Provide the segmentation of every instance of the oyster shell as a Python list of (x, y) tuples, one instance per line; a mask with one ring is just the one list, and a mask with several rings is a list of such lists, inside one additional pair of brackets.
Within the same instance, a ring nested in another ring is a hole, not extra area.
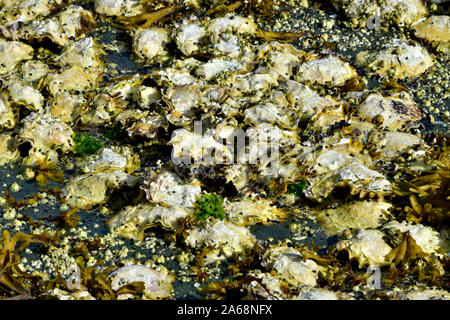
[(370, 140), (372, 144), (376, 147), (378, 152), (380, 152), (383, 157), (383, 159), (386, 158), (398, 156), (410, 148), (424, 144), (423, 140), (415, 135), (407, 133), (399, 132), (383, 132), (373, 135)]
[(62, 11), (59, 15), (59, 22), (61, 26), (64, 30), (67, 35), (70, 39), (78, 39), (83, 36), (86, 31), (86, 27), (95, 23), (94, 17), (91, 11), (83, 9), (82, 7), (74, 5), (70, 5), (66, 10)]
[(66, 45), (69, 41), (67, 34), (64, 31), (59, 22), (56, 18), (49, 19), (40, 21), (32, 21), (19, 30), (19, 38), (30, 41), (41, 41), (45, 39), (49, 39), (55, 44), (62, 47)]
[(379, 201), (359, 201), (340, 205), (336, 208), (322, 210), (317, 213), (317, 216), (322, 225), (323, 229), (330, 235), (342, 234), (345, 230), (368, 229), (373, 229), (378, 227), (387, 216), (388, 210), (392, 208), (391, 204), (381, 200)]
[(110, 190), (119, 188), (125, 186), (133, 186), (138, 182), (138, 178), (130, 175), (118, 170), (112, 170), (114, 171), (96, 172), (78, 176), (73, 179), (66, 184), (62, 191), (62, 201), (74, 208), (87, 209), (94, 205), (106, 202), (110, 194)]
[(197, 52), (200, 48), (201, 42), (206, 33), (205, 28), (201, 24), (196, 22), (192, 22), (182, 26), (176, 30), (175, 40), (178, 48), (183, 54), (187, 56), (191, 56), (192, 54)]
[(157, 270), (139, 265), (129, 265), (118, 269), (113, 272), (108, 276), (111, 280), (111, 288), (115, 291), (117, 291), (124, 286), (136, 282), (143, 282), (145, 286), (144, 294), (144, 298), (149, 299), (163, 299), (171, 296), (173, 291), (172, 282), (176, 279), (165, 269)]
[(386, 97), (378, 93), (372, 93), (357, 108), (358, 115), (364, 119), (371, 121), (376, 117), (381, 118), (382, 125), (392, 130), (396, 130), (403, 129), (413, 124), (421, 118), (421, 112), (417, 104), (412, 100), (408, 94), (404, 93), (401, 95)]
[(72, 123), (78, 114), (80, 110), (81, 105), (86, 102), (81, 96), (73, 95), (67, 92), (63, 92), (57, 95), (50, 100), (49, 110), (53, 118), (58, 119), (66, 123)]
[(21, 64), (20, 70), (22, 77), (23, 82), (27, 84), (38, 84), (42, 78), (52, 71), (51, 70), (45, 63), (35, 60), (29, 60)]
[(188, 209), (192, 209), (197, 198), (201, 193), (201, 189), (199, 181), (195, 180), (188, 184), (183, 182), (177, 175), (171, 172), (165, 171), (154, 177), (150, 176), (144, 184), (144, 188), (148, 200), (155, 203), (159, 203), (167, 205), (179, 206)]
[(343, 250), (345, 249), (349, 252), (350, 258), (357, 258), (359, 265), (361, 267), (368, 263), (371, 266), (380, 266), (386, 264), (385, 258), (391, 251), (392, 249), (383, 239), (384, 234), (378, 230), (363, 229), (354, 234), (347, 240), (340, 241), (337, 245), (337, 250)]
[(442, 52), (446, 54), (450, 53), (450, 37), (449, 33), (450, 25), (450, 17), (445, 15), (438, 16), (432, 16), (421, 22), (414, 25), (413, 28), (415, 32), (416, 37), (423, 39), (429, 42), (433, 45), (437, 47), (437, 50)]
[(392, 190), (390, 183), (381, 173), (370, 169), (361, 164), (353, 164), (347, 165), (333, 172), (320, 175), (314, 178), (309, 179), (311, 185), (305, 192), (306, 197), (319, 202), (328, 197), (333, 190), (339, 185), (348, 185), (352, 188), (353, 192), (371, 192), (377, 194), (381, 194), (390, 193)]
[(368, 51), (359, 52), (356, 57), (357, 63), (383, 77), (387, 77), (396, 79), (415, 78), (429, 69), (429, 68), (435, 64), (432, 58), (425, 49), (414, 43), (410, 44), (408, 41), (395, 40), (383, 49), (372, 52)]
[(184, 219), (188, 216), (188, 212), (179, 206), (170, 206), (166, 207), (149, 203), (143, 203), (136, 206), (129, 206), (120, 211), (119, 213), (108, 222), (109, 226), (114, 229), (123, 237), (142, 241), (144, 236), (145, 229), (155, 226), (160, 226), (166, 230), (175, 231), (181, 226), (180, 221)]
[(32, 111), (43, 112), (44, 98), (40, 92), (32, 87), (25, 85), (23, 85), (19, 82), (14, 82), (8, 86), (10, 97), (13, 104), (19, 105), (23, 105)]
[(71, 67), (62, 71), (62, 72), (49, 75), (46, 81), (46, 84), (50, 93), (54, 96), (60, 93), (65, 92), (69, 92), (73, 93), (82, 92), (87, 90), (95, 86), (98, 77), (98, 73), (93, 73), (78, 66), (75, 65)]
[(275, 270), (280, 278), (286, 281), (291, 285), (295, 287), (304, 286), (309, 286), (313, 287), (317, 285), (317, 280), (319, 276), (319, 273), (324, 271), (322, 267), (318, 265), (312, 260), (308, 259), (304, 259), (300, 252), (293, 248), (285, 246), (279, 246), (271, 249), (265, 253), (264, 258), (267, 262), (268, 266)]
[(144, 7), (140, 4), (141, 0), (95, 0), (94, 7), (95, 12), (108, 16), (135, 16), (143, 12)]
[(334, 56), (309, 61), (299, 66), (297, 73), (297, 81), (308, 81), (314, 84), (333, 86), (341, 86), (348, 80), (356, 76), (357, 75), (355, 69), (346, 62)]
[(138, 31), (135, 35), (133, 41), (133, 52), (140, 58), (147, 62), (153, 62), (159, 59), (164, 59), (167, 55), (166, 46), (170, 41), (170, 37), (168, 31), (162, 28), (151, 28), (149, 29), (143, 29)]
[(188, 230), (188, 236), (185, 238), (186, 244), (193, 248), (196, 248), (202, 246), (212, 248), (214, 248), (206, 258), (206, 263), (212, 263), (223, 259), (224, 257), (229, 258), (229, 257), (242, 255), (256, 243), (256, 238), (251, 234), (249, 230), (243, 227), (237, 226), (231, 222), (227, 221), (216, 221), (215, 223), (204, 226), (201, 226)]
[(426, 253), (432, 254), (439, 250), (441, 241), (438, 232), (429, 227), (418, 224), (412, 224), (405, 221), (401, 223), (395, 220), (389, 222), (383, 226), (383, 230), (396, 230), (402, 232), (402, 233), (409, 232), (411, 236), (419, 247)]
[(14, 70), (17, 64), (22, 61), (32, 59), (32, 54), (34, 50), (32, 47), (19, 41), (8, 41), (0, 38), (0, 76), (10, 72)]
[(275, 207), (271, 205), (269, 201), (265, 200), (255, 200), (245, 199), (243, 200), (231, 202), (225, 205), (225, 210), (230, 221), (239, 226), (244, 226), (251, 225), (259, 223), (265, 224), (269, 224), (273, 221), (282, 219), (286, 216), (286, 212)]
[(58, 119), (52, 118), (49, 114), (43, 113), (32, 113), (22, 120), (23, 126), (18, 135), (18, 139), (22, 141), (27, 141), (31, 143), (32, 147), (27, 158), (24, 160), (26, 164), (31, 166), (41, 164), (44, 160), (48, 152), (52, 150), (60, 150), (63, 152), (68, 152), (72, 150), (73, 142), (73, 132), (70, 127)]

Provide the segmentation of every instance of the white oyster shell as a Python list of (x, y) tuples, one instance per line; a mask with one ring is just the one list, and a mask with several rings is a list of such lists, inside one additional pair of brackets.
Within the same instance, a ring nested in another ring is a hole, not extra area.
[(214, 223), (206, 225), (207, 226), (196, 227), (188, 231), (188, 235), (185, 239), (186, 242), (190, 247), (195, 248), (201, 246), (211, 247), (216, 248), (219, 252), (206, 263), (219, 259), (217, 255), (221, 252), (225, 257), (229, 257), (242, 254), (249, 249), (252, 248), (256, 241), (256, 238), (252, 235), (248, 229), (236, 225), (228, 221), (218, 221)]
[(167, 55), (166, 46), (170, 41), (169, 32), (162, 28), (152, 28), (141, 30), (136, 33), (133, 40), (133, 52), (140, 58), (148, 62), (151, 62), (157, 59), (162, 58)]
[(56, 119), (45, 113), (32, 113), (22, 120), (23, 124), (23, 127), (18, 135), (18, 139), (25, 141), (29, 141), (32, 145), (28, 158), (24, 161), (29, 165), (36, 165), (42, 163), (49, 151), (58, 149), (64, 152), (72, 151), (73, 141), (72, 137), (73, 132), (70, 127), (58, 119)]
[(363, 229), (358, 231), (355, 235), (352, 235), (350, 239), (340, 241), (337, 245), (337, 249), (340, 250), (347, 249), (351, 258), (357, 258), (360, 266), (367, 264), (374, 266), (380, 266), (385, 264), (385, 256), (390, 253), (392, 249), (383, 239), (384, 234), (378, 230)]
[(128, 284), (135, 282), (143, 282), (145, 286), (144, 298), (149, 299), (163, 299), (171, 296), (173, 291), (172, 282), (174, 281), (174, 277), (168, 273), (165, 269), (158, 271), (154, 269), (139, 265), (129, 265), (118, 269), (113, 272), (108, 276), (111, 280), (111, 288), (116, 291)]
[(198, 23), (189, 23), (189, 24), (181, 26), (176, 32), (175, 38), (178, 48), (184, 55), (189, 56), (199, 50), (202, 39), (206, 35), (206, 30)]
[(383, 229), (392, 229), (397, 230), (403, 233), (409, 232), (411, 236), (415, 241), (418, 246), (426, 253), (432, 254), (439, 250), (441, 241), (438, 232), (434, 230), (430, 227), (424, 226), (420, 224), (412, 224), (405, 221), (401, 223), (395, 220), (389, 222), (383, 226)]
[(62, 201), (75, 208), (87, 209), (96, 204), (104, 203), (109, 197), (111, 189), (116, 189), (125, 186), (132, 186), (136, 184), (138, 180), (138, 178), (127, 174), (122, 171), (116, 170), (115, 171), (103, 172), (96, 172), (78, 176), (67, 183), (62, 192)]
[(407, 41), (395, 40), (386, 46), (383, 50), (374, 52), (364, 51), (357, 54), (357, 63), (366, 67), (370, 70), (384, 77), (391, 77), (396, 79), (413, 78), (423, 73), (435, 63), (426, 50), (417, 44), (409, 44)]
[(338, 86), (344, 85), (346, 81), (356, 76), (356, 71), (347, 63), (336, 57), (330, 56), (330, 57), (309, 61), (303, 64), (298, 68), (297, 77), (299, 81), (309, 81), (314, 84), (315, 83), (323, 85)]
[(15, 116), (7, 97), (3, 92), (1, 95), (0, 93), (0, 128), (3, 129), (9, 129), (14, 128), (14, 127), (16, 123)]
[(421, 118), (421, 112), (418, 106), (414, 101), (410, 99), (408, 95), (385, 97), (378, 93), (368, 95), (364, 102), (359, 105), (357, 111), (360, 116), (365, 119), (371, 121), (377, 116), (382, 116), (382, 125), (389, 128), (392, 130), (396, 130), (404, 128), (414, 123)]
[(226, 204), (224, 209), (227, 213), (228, 219), (235, 224), (242, 226), (260, 223), (266, 224), (272, 221), (281, 219), (287, 214), (283, 211), (271, 205), (269, 201), (265, 200), (255, 200), (246, 199), (232, 202)]
[(24, 60), (28, 60), (32, 58), (32, 54), (34, 50), (31, 46), (18, 41), (7, 41), (3, 39), (0, 39), (0, 75), (13, 71), (16, 66), (19, 62)]
[(173, 231), (177, 230), (180, 225), (180, 220), (186, 218), (188, 214), (186, 210), (178, 206), (162, 206), (149, 203), (143, 203), (136, 206), (129, 206), (120, 211), (116, 216), (111, 219), (108, 223), (111, 228), (115, 228), (120, 235), (126, 238), (141, 240), (143, 239), (143, 232), (146, 228), (158, 225), (165, 229)]
[(9, 92), (13, 103), (25, 106), (33, 111), (39, 112), (43, 111), (44, 98), (40, 92), (32, 87), (26, 85), (22, 85), (20, 82), (15, 82), (8, 86)]
[(321, 223), (323, 228), (327, 234), (331, 235), (342, 234), (344, 231), (349, 230), (376, 228), (381, 225), (383, 219), (386, 218), (388, 211), (392, 206), (391, 204), (380, 200), (381, 201), (360, 201), (352, 203), (338, 205), (338, 208), (321, 210), (317, 215), (318, 218)]
[(265, 258), (271, 268), (277, 271), (279, 277), (286, 281), (294, 287), (305, 286), (309, 286), (313, 287), (317, 285), (318, 273), (324, 270), (312, 260), (308, 259), (304, 259), (300, 252), (293, 248), (282, 246), (270, 249), (269, 251), (265, 253)]
[(183, 182), (175, 173), (165, 171), (161, 173), (153, 179), (149, 181), (144, 190), (145, 190), (148, 200), (157, 203), (168, 205), (180, 206), (185, 208), (192, 209), (197, 198), (201, 193), (200, 181), (196, 180), (189, 184)]

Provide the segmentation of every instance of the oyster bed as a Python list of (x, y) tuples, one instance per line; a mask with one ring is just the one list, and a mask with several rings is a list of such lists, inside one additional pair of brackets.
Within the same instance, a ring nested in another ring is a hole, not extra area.
[[(37, 299), (449, 299), (448, 275), (450, 243), (448, 221), (450, 213), (449, 78), (449, 18), (444, 1), (341, 1), (149, 1), (129, 0), (61, 1), (0, 1), (0, 226), (0, 298)], [(245, 131), (250, 142), (237, 150), (215, 138), (232, 139)]]

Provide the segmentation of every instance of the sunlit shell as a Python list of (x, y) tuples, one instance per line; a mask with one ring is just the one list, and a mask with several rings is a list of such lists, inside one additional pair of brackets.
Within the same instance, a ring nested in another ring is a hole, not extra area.
[(266, 200), (254, 200), (246, 199), (244, 200), (231, 202), (225, 205), (225, 210), (227, 213), (228, 219), (235, 224), (241, 226), (251, 225), (256, 223), (269, 224), (275, 221), (282, 219), (286, 216), (286, 212), (277, 208), (273, 206)]
[(21, 65), (20, 70), (24, 83), (34, 83), (38, 84), (41, 79), (49, 73), (51, 72), (51, 69), (44, 63), (40, 61), (34, 60), (30, 60), (25, 62)]
[(207, 28), (208, 32), (214, 40), (218, 39), (220, 35), (226, 32), (233, 32), (239, 34), (255, 34), (257, 27), (252, 18), (247, 18), (229, 14), (228, 15), (211, 20)]
[(22, 84), (18, 82), (14, 82), (8, 86), (9, 91), (12, 102), (17, 105), (22, 105), (33, 111), (41, 112), (43, 110), (44, 98), (40, 92), (32, 87), (26, 85), (22, 85)]
[(135, 16), (144, 12), (143, 7), (140, 3), (140, 0), (95, 0), (94, 8), (97, 13), (109, 16)]
[(199, 23), (190, 23), (182, 26), (176, 30), (175, 38), (178, 48), (184, 55), (189, 56), (198, 51), (200, 47), (202, 39), (205, 36), (206, 32), (205, 28)]
[(82, 34), (87, 31), (85, 29), (87, 25), (92, 25), (95, 21), (92, 12), (88, 10), (86, 10), (79, 6), (71, 5), (67, 9), (60, 13), (59, 18), (59, 22), (61, 26), (64, 30), (68, 37), (72, 39), (77, 39)]
[(64, 48), (61, 54), (56, 60), (60, 63), (72, 66), (78, 66), (82, 68), (89, 68), (91, 72), (98, 71), (95, 69), (101, 69), (102, 63), (99, 57), (100, 51), (92, 37), (88, 37), (77, 41), (71, 42)]
[(127, 174), (123, 171), (115, 170), (116, 171), (96, 172), (78, 176), (67, 183), (62, 192), (62, 201), (68, 204), (74, 208), (78, 208), (87, 209), (96, 204), (100, 204), (106, 202), (110, 195), (112, 190), (125, 186), (134, 186), (137, 182), (138, 178)]
[(413, 28), (416, 36), (430, 42), (439, 49), (437, 50), (447, 54), (450, 52), (450, 37), (449, 33), (450, 25), (450, 17), (445, 15), (438, 16), (432, 16), (427, 19), (426, 20), (414, 25)]
[(434, 253), (440, 249), (440, 241), (439, 233), (434, 230), (430, 227), (424, 226), (420, 224), (411, 224), (405, 221), (401, 223), (394, 220), (389, 222), (383, 226), (383, 229), (392, 230), (396, 230), (402, 232), (409, 232), (411, 236), (415, 241), (420, 248), (426, 253)]
[(149, 299), (163, 299), (171, 296), (173, 290), (172, 283), (175, 279), (167, 270), (163, 268), (158, 271), (141, 265), (129, 265), (118, 269), (111, 273), (109, 276), (111, 280), (111, 288), (116, 291), (126, 285), (137, 282), (143, 282), (145, 286), (144, 298)]
[(297, 73), (297, 81), (309, 81), (314, 84), (317, 84), (333, 86), (341, 86), (348, 80), (356, 76), (357, 75), (355, 69), (346, 62), (334, 56), (309, 61), (299, 66)]
[(188, 235), (185, 239), (186, 242), (190, 247), (195, 248), (205, 246), (205, 247), (216, 248), (218, 252), (212, 255), (209, 262), (214, 262), (214, 258), (220, 260), (219, 253), (222, 253), (225, 257), (238, 256), (245, 253), (248, 249), (252, 248), (256, 241), (256, 238), (251, 234), (249, 230), (244, 227), (237, 226), (229, 221), (217, 221), (217, 222), (203, 226), (198, 227), (188, 230)]
[(377, 149), (381, 153), (383, 157), (390, 157), (397, 156), (404, 152), (409, 148), (420, 145), (423, 145), (423, 140), (415, 135), (407, 133), (399, 132), (381, 132), (383, 133), (378, 133), (371, 138), (371, 142)]
[(371, 192), (375, 194), (379, 194), (390, 193), (392, 190), (390, 183), (381, 173), (370, 169), (361, 164), (351, 164), (340, 168), (334, 172), (324, 174), (314, 178), (309, 179), (311, 186), (305, 191), (305, 195), (309, 198), (316, 201), (320, 201), (329, 196), (332, 191), (339, 185), (349, 185), (354, 191), (365, 192)]
[(220, 75), (223, 75), (230, 72), (244, 69), (244, 64), (234, 60), (228, 60), (217, 58), (210, 60), (199, 66), (196, 70), (196, 75), (208, 81), (216, 78)]
[(175, 174), (171, 172), (165, 171), (145, 182), (144, 188), (148, 200), (157, 203), (168, 205), (180, 206), (186, 208), (193, 208), (195, 202), (197, 198), (201, 193), (201, 189), (199, 181), (195, 180), (191, 183), (185, 183)]
[(67, 92), (62, 93), (57, 95), (51, 100), (49, 107), (50, 112), (53, 117), (59, 119), (65, 123), (69, 123), (73, 122), (75, 118), (79, 111), (79, 107), (84, 103), (84, 99), (81, 97), (76, 95), (72, 95)]
[(397, 40), (387, 45), (383, 50), (372, 51), (374, 52), (367, 51), (359, 52), (356, 57), (357, 63), (364, 66), (369, 70), (383, 77), (388, 77), (397, 79), (412, 78), (416, 77), (423, 73), (435, 63), (432, 58), (425, 49), (416, 44), (410, 44), (406, 41)]
[(359, 231), (350, 237), (350, 239), (341, 241), (337, 244), (337, 248), (340, 250), (346, 249), (349, 253), (350, 258), (353, 258), (358, 260), (360, 267), (366, 264), (373, 266), (383, 265), (386, 263), (385, 259), (386, 255), (390, 253), (392, 249), (383, 239), (384, 235), (380, 230), (363, 230), (365, 229)]
[(295, 287), (303, 286), (304, 285), (313, 287), (317, 285), (317, 280), (319, 276), (319, 272), (324, 271), (323, 268), (318, 265), (312, 260), (308, 259), (304, 259), (300, 252), (293, 248), (285, 246), (271, 248), (264, 256), (265, 261), (267, 261), (268, 266), (275, 270), (280, 278), (287, 281), (290, 284)]
[[(221, 154), (228, 159), (232, 159), (232, 153), (222, 143), (218, 142), (214, 136), (205, 134), (205, 135), (198, 134), (195, 132), (191, 132), (185, 129), (178, 129), (173, 132), (169, 143), (173, 146), (172, 155), (173, 159), (177, 162), (190, 163), (210, 163), (214, 160), (215, 156)], [(213, 153), (214, 149), (216, 153), (213, 157)]]
[(200, 93), (197, 85), (187, 85), (185, 86), (181, 86), (169, 88), (164, 96), (165, 100), (168, 104), (173, 110), (167, 117), (168, 121), (174, 125), (181, 126), (192, 122), (192, 117), (194, 116), (195, 108), (199, 105), (200, 101)]
[(447, 290), (427, 289), (419, 290), (421, 289), (418, 290), (414, 290), (407, 293), (404, 297), (404, 299), (409, 300), (450, 300), (450, 294)]
[(49, 92), (54, 96), (60, 93), (65, 92), (82, 92), (95, 86), (97, 80), (98, 74), (87, 71), (80, 67), (75, 65), (70, 68), (63, 71), (59, 73), (49, 75), (46, 82)]
[(88, 172), (94, 172), (99, 170), (110, 169), (116, 169), (125, 170), (127, 163), (127, 158), (124, 156), (115, 152), (109, 148), (103, 148), (101, 152), (92, 156), (85, 158), (80, 166), (83, 172), (87, 173)]
[(302, 288), (300, 292), (295, 298), (295, 300), (354, 300), (354, 298), (350, 295), (346, 293), (340, 292), (334, 292), (324, 288), (311, 288), (305, 287), (307, 288)]
[(60, 25), (59, 21), (56, 19), (49, 19), (41, 21), (33, 21), (23, 27), (20, 31), (19, 38), (27, 40), (32, 40), (41, 41), (45, 39), (49, 39), (55, 44), (61, 46), (65, 46), (69, 41), (68, 37)]
[(154, 226), (160, 226), (165, 229), (173, 231), (177, 230), (181, 226), (180, 221), (188, 216), (187, 211), (180, 207), (176, 206), (170, 206), (166, 207), (149, 203), (143, 203), (136, 206), (129, 206), (120, 211), (116, 216), (111, 219), (108, 223), (110, 227), (115, 229), (117, 233), (126, 238), (141, 240), (143, 239), (143, 233), (145, 229)]
[(276, 105), (269, 102), (264, 102), (253, 107), (249, 108), (244, 111), (244, 117), (245, 122), (252, 124), (256, 124), (260, 123), (265, 122), (278, 125), (282, 128), (287, 128), (292, 129), (296, 127), (298, 123), (298, 119), (296, 116), (296, 114), (291, 111), (282, 108)]
[(16, 66), (20, 61), (27, 60), (32, 58), (32, 54), (34, 50), (31, 46), (18, 41), (7, 41), (0, 38), (0, 75), (13, 71)]
[(317, 114), (325, 108), (334, 106), (337, 103), (330, 97), (322, 97), (306, 85), (300, 83), (292, 80), (287, 80), (284, 85), (285, 91), (288, 99), (292, 106), (298, 113), (302, 118), (309, 118)]
[(73, 132), (70, 127), (58, 119), (53, 118), (47, 114), (32, 113), (22, 120), (23, 126), (18, 135), (18, 139), (22, 141), (26, 141), (31, 143), (32, 147), (26, 161), (30, 165), (34, 165), (42, 163), (46, 156), (47, 152), (58, 149), (64, 152), (72, 151), (73, 142), (72, 138)]
[(150, 29), (144, 29), (140, 30), (135, 34), (133, 42), (133, 52), (140, 58), (147, 62), (154, 62), (155, 60), (164, 58), (168, 53), (166, 50), (166, 46), (170, 41), (169, 32), (162, 28), (152, 28)]
[(382, 221), (386, 218), (388, 210), (393, 207), (391, 204), (383, 201), (360, 201), (340, 205), (336, 208), (322, 210), (317, 213), (317, 216), (322, 225), (323, 229), (330, 235), (340, 234), (347, 230), (366, 229), (375, 228), (381, 225)]
[(380, 17), (383, 25), (390, 25), (392, 22), (399, 26), (409, 25), (423, 17), (424, 17), (428, 14), (428, 10), (421, 0), (381, 0), (377, 1), (363, 0), (332, 0), (336, 5), (343, 8), (345, 13), (351, 18), (366, 19), (375, 16)]
[(391, 129), (394, 130), (405, 128), (413, 124), (421, 118), (421, 112), (418, 106), (406, 93), (401, 96), (391, 96), (386, 97), (378, 93), (368, 95), (364, 102), (359, 105), (357, 111), (359, 116), (369, 121), (371, 121), (377, 117), (381, 121), (382, 125)]
[(127, 132), (130, 137), (141, 136), (146, 138), (151, 139), (156, 137), (160, 128), (162, 128), (167, 131), (168, 124), (166, 118), (158, 114), (153, 115), (140, 119), (133, 123), (131, 127), (127, 129)]
[(143, 86), (139, 86), (137, 93), (138, 97), (139, 106), (143, 108), (150, 108), (151, 105), (161, 100), (161, 94), (159, 89), (158, 88)]
[(49, 292), (48, 294), (55, 297), (60, 300), (97, 300), (87, 291), (79, 291), (71, 292), (59, 289), (60, 288), (56, 288)]

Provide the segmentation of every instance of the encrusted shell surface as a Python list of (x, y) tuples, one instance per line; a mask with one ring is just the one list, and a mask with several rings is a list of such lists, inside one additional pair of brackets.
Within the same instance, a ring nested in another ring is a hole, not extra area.
[(157, 59), (161, 59), (169, 53), (166, 50), (166, 45), (170, 42), (169, 32), (162, 28), (151, 28), (149, 29), (144, 29), (140, 30), (135, 34), (133, 42), (133, 52), (140, 58), (148, 62), (152, 62)]
[(3, 165), (10, 162), (18, 157), (19, 153), (17, 149), (17, 141), (13, 138), (12, 138), (10, 134), (6, 133), (1, 133), (0, 136), (0, 165)]
[(265, 253), (265, 258), (269, 266), (277, 272), (279, 276), (293, 286), (296, 287), (304, 285), (313, 287), (317, 285), (317, 280), (319, 276), (319, 272), (323, 271), (323, 268), (318, 265), (312, 260), (308, 259), (304, 259), (300, 252), (293, 248), (282, 246), (280, 247), (276, 247)]
[(392, 130), (397, 130), (405, 128), (417, 122), (421, 117), (421, 112), (417, 104), (406, 94), (395, 96), (388, 96), (386, 97), (378, 93), (372, 93), (357, 108), (358, 115), (367, 120), (370, 121), (377, 117), (381, 120), (382, 125)]
[(225, 210), (227, 213), (228, 219), (237, 225), (250, 225), (258, 223), (268, 224), (275, 220), (280, 220), (286, 216), (286, 212), (275, 207), (271, 205), (269, 201), (263, 200), (256, 200), (244, 199), (246, 200), (235, 201), (225, 205)]
[(34, 49), (30, 46), (19, 41), (8, 41), (0, 38), (0, 75), (13, 71), (17, 64), (22, 61), (31, 59)]
[(383, 239), (384, 233), (378, 230), (362, 229), (350, 237), (350, 239), (340, 241), (337, 245), (337, 249), (341, 250), (345, 249), (349, 252), (350, 258), (356, 258), (361, 266), (365, 264), (376, 266), (385, 264), (385, 256), (390, 253), (392, 249)]
[(201, 189), (199, 181), (195, 180), (189, 184), (184, 182), (175, 174), (171, 172), (165, 171), (148, 181), (146, 183), (144, 187), (148, 200), (157, 203), (161, 203), (167, 205), (171, 205), (180, 206), (186, 208), (193, 208), (195, 202), (197, 198), (201, 193)]
[(136, 177), (129, 175), (122, 171), (116, 170), (115, 171), (97, 172), (78, 176), (67, 183), (62, 192), (62, 201), (75, 208), (87, 209), (96, 204), (104, 203), (109, 198), (110, 190), (119, 188), (125, 186), (132, 186), (136, 184), (138, 180)]
[(347, 230), (365, 229), (376, 228), (381, 225), (382, 221), (386, 218), (388, 211), (392, 206), (391, 204), (380, 200), (381, 201), (360, 201), (341, 205), (336, 208), (322, 210), (318, 212), (317, 216), (323, 227), (326, 232), (331, 235), (341, 234)]
[(411, 236), (415, 241), (418, 246), (426, 253), (434, 253), (440, 249), (440, 245), (441, 241), (438, 233), (430, 227), (424, 226), (420, 224), (412, 224), (405, 221), (401, 223), (395, 220), (389, 222), (383, 226), (383, 229), (390, 230), (397, 230), (403, 233), (409, 232)]
[(118, 269), (113, 272), (108, 276), (111, 280), (111, 288), (116, 291), (128, 284), (139, 282), (143, 282), (145, 286), (144, 297), (147, 299), (161, 299), (171, 297), (173, 289), (172, 282), (176, 279), (164, 269), (158, 271), (154, 269), (139, 265), (129, 265)]
[(209, 263), (220, 260), (219, 253), (222, 253), (225, 257), (229, 257), (237, 255), (243, 254), (256, 243), (256, 239), (247, 228), (238, 226), (228, 221), (217, 221), (213, 223), (205, 226), (201, 226), (188, 230), (188, 235), (185, 239), (186, 242), (190, 247), (195, 248), (201, 246), (215, 248), (219, 251), (212, 254), (209, 258)]
[(299, 66), (297, 73), (297, 79), (300, 81), (309, 81), (314, 84), (334, 86), (341, 86), (348, 80), (356, 76), (356, 70), (346, 62), (334, 56), (309, 61)]
[(383, 77), (387, 77), (397, 79), (414, 78), (418, 76), (434, 65), (434, 61), (427, 51), (419, 45), (415, 43), (410, 44), (410, 43), (406, 41), (396, 40), (386, 46), (384, 49), (372, 52), (368, 51), (359, 52), (356, 57), (357, 63), (364, 66), (369, 70)]
[(186, 218), (189, 212), (178, 206), (167, 206), (156, 205), (149, 203), (143, 203), (136, 206), (129, 206), (120, 211), (116, 216), (111, 219), (108, 223), (111, 228), (115, 228), (120, 235), (126, 238), (142, 240), (143, 236), (143, 231), (147, 228), (154, 226), (160, 226), (167, 230), (176, 231), (180, 226), (180, 220)]
[(437, 50), (442, 52), (446, 54), (450, 53), (450, 37), (449, 33), (450, 27), (450, 17), (445, 15), (441, 15), (439, 16), (432, 16), (427, 19), (416, 24), (412, 27), (414, 28), (416, 37), (423, 39), (430, 42), (437, 47)]

